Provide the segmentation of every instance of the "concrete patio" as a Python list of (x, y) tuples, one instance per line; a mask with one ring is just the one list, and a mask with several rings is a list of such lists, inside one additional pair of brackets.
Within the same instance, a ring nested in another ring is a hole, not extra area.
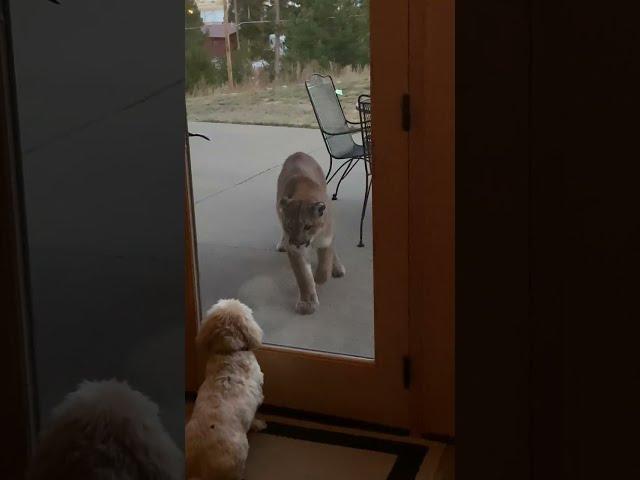
[[(325, 147), (319, 132), (313, 129), (190, 122), (189, 131), (209, 136), (211, 142), (194, 136), (190, 141), (193, 180), (202, 308), (206, 309), (220, 298), (235, 297), (249, 305), (265, 333), (265, 343), (373, 358), (373, 283), (370, 203), (365, 222), (364, 248), (358, 248), (359, 222), (364, 190), (364, 169), (359, 165), (342, 183), (338, 200), (332, 203), (337, 224), (336, 247), (348, 272), (344, 278), (330, 280), (318, 289), (320, 308), (312, 315), (303, 316), (295, 313), (294, 306), (297, 299), (297, 288), (285, 254), (276, 251), (275, 246), (280, 234), (275, 208), (276, 181), (282, 164), (289, 154), (300, 150), (314, 156), (326, 171), (329, 162)], [(335, 187), (335, 179), (328, 188)]]

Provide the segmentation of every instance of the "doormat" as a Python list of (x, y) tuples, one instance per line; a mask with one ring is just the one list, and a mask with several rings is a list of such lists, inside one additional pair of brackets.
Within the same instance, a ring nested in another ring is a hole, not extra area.
[(267, 430), (250, 435), (250, 451), (245, 478), (249, 480), (259, 480), (277, 478), (281, 480), (295, 479), (316, 480), (347, 480), (356, 479), (379, 480), (414, 480), (428, 451), (426, 446), (378, 438), (364, 435), (343, 433), (290, 425), (274, 422), (268, 422)]

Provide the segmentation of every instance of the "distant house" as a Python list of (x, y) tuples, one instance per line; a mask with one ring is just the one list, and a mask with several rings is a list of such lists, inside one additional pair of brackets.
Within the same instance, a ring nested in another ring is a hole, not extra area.
[(218, 10), (202, 10), (201, 8), (200, 13), (203, 23), (222, 23), (224, 20), (224, 12), (222, 9)]
[[(223, 58), (225, 57), (225, 26), (221, 23), (205, 23), (202, 28), (203, 33), (207, 36), (205, 43), (205, 47), (212, 59)], [(237, 50), (238, 46), (237, 28), (235, 24), (229, 22), (228, 27), (231, 51)]]

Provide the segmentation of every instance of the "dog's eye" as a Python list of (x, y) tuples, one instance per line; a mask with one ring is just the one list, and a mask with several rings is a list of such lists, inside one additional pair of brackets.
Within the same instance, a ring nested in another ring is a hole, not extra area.
[(305, 231), (307, 231), (311, 229), (313, 227), (310, 225), (305, 225), (304, 228)]

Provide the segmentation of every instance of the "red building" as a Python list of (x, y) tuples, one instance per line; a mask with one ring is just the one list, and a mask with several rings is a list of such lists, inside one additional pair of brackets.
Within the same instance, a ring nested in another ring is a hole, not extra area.
[[(225, 26), (221, 23), (208, 23), (202, 26), (203, 33), (207, 36), (205, 43), (205, 47), (209, 53), (212, 59), (225, 57)], [(228, 26), (230, 45), (231, 50), (236, 50), (238, 47), (237, 26), (233, 23), (229, 23)]]

